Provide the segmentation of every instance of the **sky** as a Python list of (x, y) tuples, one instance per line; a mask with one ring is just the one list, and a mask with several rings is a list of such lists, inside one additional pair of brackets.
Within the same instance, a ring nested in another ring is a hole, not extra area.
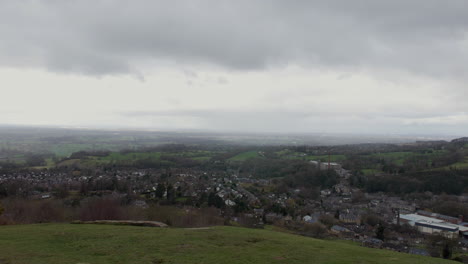
[(65, 1), (61, 0), (0, 0), (0, 124), (103, 128), (248, 132), (461, 135), (468, 135), (468, 0), (368, 0), (342, 1), (222, 0), (134, 0), (130, 1), (98, 0)]

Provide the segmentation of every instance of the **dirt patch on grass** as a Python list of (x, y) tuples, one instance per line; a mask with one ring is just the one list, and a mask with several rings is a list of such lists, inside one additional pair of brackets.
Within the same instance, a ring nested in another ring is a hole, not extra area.
[(121, 220), (97, 220), (95, 221), (73, 221), (72, 224), (96, 224), (117, 225), (125, 225), (136, 226), (155, 227), (167, 227), (169, 226), (161, 222), (153, 221), (141, 221)]

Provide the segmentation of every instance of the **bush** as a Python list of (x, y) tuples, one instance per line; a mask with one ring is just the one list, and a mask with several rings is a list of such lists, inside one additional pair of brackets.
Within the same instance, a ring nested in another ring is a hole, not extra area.
[(80, 210), (80, 220), (84, 221), (99, 220), (123, 220), (123, 213), (121, 205), (120, 207), (120, 202), (116, 199), (108, 197), (102, 198), (97, 198), (89, 200)]
[(330, 228), (337, 223), (337, 221), (333, 216), (329, 215), (322, 215), (319, 217), (319, 221), (328, 228)]
[(456, 240), (452, 240), (445, 237), (441, 235), (438, 234), (436, 235), (429, 236), (426, 242), (426, 246), (429, 252), (432, 257), (436, 257), (451, 258), (454, 249), (456, 244)]
[(326, 236), (327, 232), (327, 227), (324, 225), (320, 223), (313, 223), (311, 224), (304, 224), (304, 226), (303, 231), (304, 235), (310, 236), (316, 238), (323, 238)]
[(48, 200), (36, 200), (14, 199), (8, 199), (4, 201), (5, 210), (3, 216), (4, 222), (10, 223), (25, 224), (33, 223), (56, 222), (60, 222), (65, 221), (66, 215), (66, 210), (63, 205), (60, 201)]
[(373, 227), (377, 226), (378, 224), (382, 222), (381, 218), (374, 214), (365, 214), (367, 215), (363, 215), (361, 221), (362, 219), (362, 223), (369, 225)]

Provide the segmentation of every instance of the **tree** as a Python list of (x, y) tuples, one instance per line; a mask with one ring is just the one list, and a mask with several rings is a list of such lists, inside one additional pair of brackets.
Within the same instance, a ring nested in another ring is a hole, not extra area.
[(449, 259), (451, 258), (453, 249), (451, 244), (450, 243), (446, 241), (444, 247), (442, 251), (442, 257), (445, 259)]
[(335, 219), (338, 219), (339, 221), (340, 212), (340, 211), (341, 210), (337, 209), (334, 215)]
[(337, 221), (334, 217), (335, 216), (327, 215), (322, 215), (319, 217), (319, 221), (328, 228), (330, 228), (334, 225), (335, 225)]
[(208, 197), (206, 193), (204, 191), (200, 196), (198, 202), (197, 201), (197, 206), (199, 207), (205, 204), (206, 202), (207, 204)]
[(105, 197), (101, 198), (97, 198), (89, 200), (80, 210), (80, 220), (86, 221), (97, 220), (121, 220), (124, 216), (122, 209), (118, 200), (111, 197)]
[(442, 257), (447, 259), (451, 258), (453, 251), (454, 246), (456, 245), (456, 241), (454, 240), (449, 239), (439, 234), (431, 236), (427, 238), (427, 247), (431, 256), (434, 257)]
[(383, 241), (385, 238), (384, 234), (385, 228), (382, 223), (380, 223), (377, 228), (376, 231), (376, 237), (381, 240)]
[(224, 207), (224, 202), (222, 198), (215, 194), (215, 192), (211, 192), (208, 197), (208, 206), (216, 206), (214, 207), (220, 208)]
[(248, 204), (243, 200), (239, 198), (238, 198), (236, 199), (235, 200), (236, 205), (235, 203), (234, 209), (235, 213), (241, 213), (246, 211), (250, 208), (248, 208)]
[(369, 213), (367, 214), (362, 216), (362, 222), (371, 226), (374, 227), (381, 223), (382, 220), (376, 215), (371, 213)]
[(4, 211), (4, 209), (1, 203), (0, 201), (0, 217)]
[(155, 196), (158, 198), (163, 198), (164, 194), (166, 191), (166, 185), (165, 187), (164, 183), (159, 183), (157, 186), (155, 193)]
[(305, 235), (310, 236), (316, 238), (323, 238), (326, 236), (327, 232), (327, 227), (324, 225), (320, 223), (316, 223), (308, 224), (309, 223), (305, 224), (303, 228), (304, 232)]
[(54, 193), (56, 197), (63, 199), (69, 196), (69, 192), (67, 186), (65, 185), (61, 185), (54, 188)]
[(167, 187), (167, 195), (166, 197), (169, 202), (173, 203), (175, 201), (176, 195), (176, 191), (170, 183)]

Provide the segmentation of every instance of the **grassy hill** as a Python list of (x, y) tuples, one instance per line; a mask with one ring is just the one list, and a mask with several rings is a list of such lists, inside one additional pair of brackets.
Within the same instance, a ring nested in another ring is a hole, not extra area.
[(166, 229), (126, 226), (53, 224), (0, 226), (0, 263), (4, 264), (29, 263), (39, 264), (70, 263), (74, 264), (97, 263), (146, 263), (151, 264), (174, 263), (271, 263), (325, 263), (329, 264), (336, 263), (376, 263), (383, 264), (387, 263), (410, 264), (421, 263), (427, 264), (434, 263), (452, 263), (443, 260), (357, 246), (345, 242), (320, 240), (267, 230), (259, 230), (231, 227), (219, 227), (203, 229)]

